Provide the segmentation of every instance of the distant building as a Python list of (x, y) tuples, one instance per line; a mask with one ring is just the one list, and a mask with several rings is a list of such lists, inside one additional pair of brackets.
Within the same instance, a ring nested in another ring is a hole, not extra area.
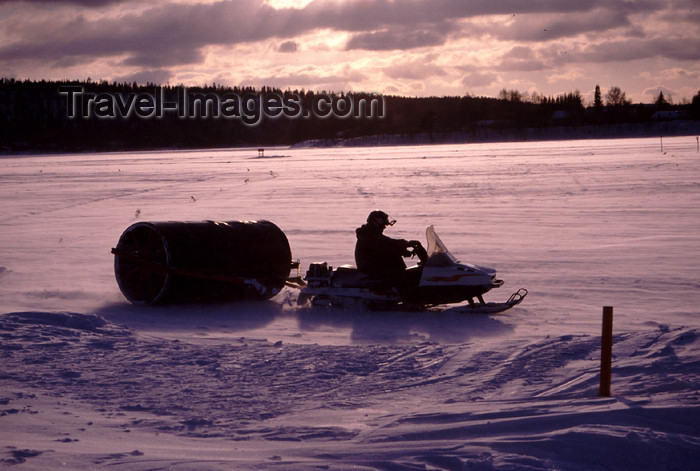
[(651, 119), (657, 121), (664, 121), (684, 119), (688, 119), (688, 113), (683, 111), (669, 110), (664, 111), (658, 111), (652, 114)]
[(562, 110), (558, 110), (553, 112), (550, 119), (554, 122), (559, 122), (573, 118), (572, 117), (572, 113), (568, 111)]

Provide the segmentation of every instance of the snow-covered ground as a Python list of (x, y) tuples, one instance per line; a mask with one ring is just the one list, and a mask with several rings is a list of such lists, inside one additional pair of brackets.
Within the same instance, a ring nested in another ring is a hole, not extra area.
[[(658, 139), (606, 140), (368, 148), (266, 149), (264, 159), (253, 149), (5, 157), (0, 160), (0, 390), (0, 469), (228, 470), (232, 469), (487, 470), (695, 469), (700, 458), (700, 162), (695, 136)], [(294, 291), (286, 290), (268, 302), (158, 307), (133, 306), (123, 298), (115, 281), (110, 250), (127, 227), (135, 221), (269, 219), (286, 232), (294, 255), (306, 268), (311, 261), (326, 260), (333, 266), (353, 262), (354, 230), (375, 207), (399, 219), (388, 235), (419, 240), (430, 223), (459, 259), (496, 268), (506, 285), (487, 294), (486, 301), (502, 301), (522, 286), (530, 293), (520, 306), (499, 315), (467, 315), (447, 306), (440, 312), (371, 312), (297, 308)], [(612, 397), (598, 397), (601, 314), (603, 305), (615, 306)]]

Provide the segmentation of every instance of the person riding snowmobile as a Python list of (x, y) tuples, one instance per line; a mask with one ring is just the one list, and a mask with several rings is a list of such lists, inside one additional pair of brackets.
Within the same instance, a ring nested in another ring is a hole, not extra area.
[(397, 277), (397, 280), (403, 280), (406, 267), (403, 257), (408, 257), (416, 254), (424, 262), (427, 258), (427, 254), (421, 243), (416, 240), (393, 239), (383, 234), (386, 227), (395, 225), (396, 221), (389, 218), (388, 214), (382, 211), (376, 210), (370, 213), (365, 224), (356, 229), (357, 242), (355, 249), (355, 259), (358, 270), (367, 275), (381, 277)]

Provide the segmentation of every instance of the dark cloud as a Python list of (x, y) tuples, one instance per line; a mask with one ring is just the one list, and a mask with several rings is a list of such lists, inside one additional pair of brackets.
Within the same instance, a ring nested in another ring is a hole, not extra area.
[(0, 59), (9, 60), (31, 59), (52, 60), (60, 57), (79, 56), (87, 59), (118, 55), (130, 56), (124, 63), (150, 66), (154, 60), (159, 64), (177, 64), (180, 59), (186, 63), (201, 60), (201, 48), (211, 44), (231, 44), (258, 40), (273, 36), (280, 26), (276, 23), (275, 10), (266, 6), (251, 5), (251, 2), (221, 2), (213, 4), (173, 4), (152, 8), (140, 14), (130, 14), (95, 20), (71, 21), (63, 28), (57, 29), (52, 19), (31, 23), (31, 31), (53, 30), (53, 35), (49, 37), (39, 34), (28, 35), (0, 48)]
[(473, 72), (463, 76), (461, 82), (464, 87), (468, 88), (486, 87), (498, 82), (498, 77), (496, 73), (490, 72)]
[(134, 0), (0, 0), (0, 5), (18, 3), (25, 3), (42, 4), (54, 6), (59, 5), (69, 5), (87, 7), (99, 8), (121, 3), (127, 3)]
[(357, 34), (352, 37), (345, 46), (347, 50), (357, 49), (372, 50), (376, 51), (383, 50), (406, 50), (429, 46), (436, 46), (444, 44), (446, 37), (446, 33), (433, 30), (398, 27), (400, 28), (389, 29)]
[(122, 64), (130, 66), (157, 67), (164, 67), (180, 65), (193, 64), (201, 63), (204, 59), (204, 55), (201, 50), (197, 50), (189, 48), (181, 49), (170, 49), (167, 54), (163, 54), (156, 51), (142, 51), (129, 56)]
[[(226, 46), (270, 40), (280, 52), (298, 52), (300, 36), (309, 32), (325, 30), (348, 33), (345, 50), (383, 51), (411, 51), (429, 47), (438, 48), (455, 40), (487, 41), (509, 49), (502, 57), (494, 56), (481, 59), (496, 69), (462, 70), (452, 81), (471, 87), (488, 86), (500, 80), (494, 70), (526, 72), (546, 70), (568, 62), (605, 63), (662, 57), (679, 61), (697, 61), (700, 57), (700, 38), (696, 26), (700, 8), (695, 0), (531, 0), (520, 2), (509, 0), (361, 0), (352, 1), (315, 0), (303, 8), (274, 8), (260, 1), (236, 0), (210, 3), (176, 2), (145, 4), (133, 1), (140, 8), (132, 10), (122, 5), (130, 0), (62, 0), (47, 2), (24, 0), (42, 6), (23, 16), (17, 8), (9, 8), (11, 16), (0, 21), (5, 41), (0, 47), (0, 69), (21, 70), (37, 63), (63, 68), (82, 64), (88, 67), (97, 60), (108, 59), (122, 67), (143, 68), (145, 74), (165, 76), (164, 70), (182, 65), (191, 66), (205, 62), (207, 46)], [(449, 72), (429, 61), (385, 65), (380, 69), (389, 78), (415, 80), (454, 72), (455, 63)], [(268, 70), (261, 79), (282, 86), (351, 83), (353, 79), (341, 75), (323, 77), (323, 70), (278, 78)], [(669, 32), (665, 37), (657, 31), (664, 26)], [(0, 7), (18, 2), (0, 1)]]
[(297, 51), (298, 47), (298, 43), (290, 40), (291, 41), (286, 41), (279, 45), (278, 52), (287, 53), (292, 53)]
[(571, 37), (581, 34), (599, 34), (606, 31), (632, 26), (627, 13), (618, 11), (612, 11), (605, 9), (599, 9), (593, 11), (571, 15), (536, 15), (516, 20), (507, 26), (493, 29), (490, 33), (498, 39), (525, 42), (536, 42), (549, 41), (567, 37)]
[[(340, 3), (331, 0), (321, 1), (316, 0), (299, 12), (299, 15), (312, 19), (315, 24), (346, 31), (364, 31), (378, 29), (392, 25), (406, 26), (442, 22), (448, 20), (471, 18), (488, 15), (506, 15), (536, 13), (570, 13), (588, 11), (601, 7), (616, 10), (621, 6), (631, 4), (623, 0), (579, 0), (575, 1), (547, 0), (532, 0), (516, 3), (511, 0), (370, 0)], [(634, 4), (639, 4), (639, 8), (650, 8), (646, 5), (653, 2), (642, 0)]]
[[(87, 59), (116, 55), (130, 55), (125, 63), (147, 65), (145, 61), (155, 61), (159, 64), (191, 63), (202, 58), (200, 49), (208, 45), (230, 45), (273, 38), (291, 39), (300, 34), (317, 29), (326, 28), (354, 33), (347, 45), (347, 49), (386, 50), (403, 50), (444, 44), (449, 34), (461, 34), (454, 31), (457, 20), (481, 15), (543, 13), (578, 13), (567, 19), (561, 18), (545, 26), (537, 25), (538, 31), (533, 31), (526, 21), (507, 29), (500, 35), (520, 40), (540, 40), (572, 33), (591, 32), (626, 23), (626, 16), (622, 13), (611, 13), (603, 18), (591, 17), (587, 23), (576, 22), (580, 12), (600, 11), (621, 12), (625, 2), (620, 0), (582, 0), (574, 2), (564, 2), (557, 0), (532, 0), (515, 5), (509, 0), (475, 0), (468, 2), (461, 0), (371, 0), (342, 2), (314, 1), (302, 9), (275, 9), (259, 2), (237, 0), (203, 4), (169, 3), (151, 8), (137, 14), (119, 14), (86, 21), (77, 27), (57, 28), (55, 17), (40, 21), (29, 20), (32, 32), (16, 38), (14, 42), (0, 48), (0, 60), (54, 60), (60, 57), (78, 56)], [(73, 0), (58, 3), (93, 7), (96, 2)], [(639, 1), (634, 3), (636, 9), (647, 8), (651, 2)], [(44, 37), (36, 31), (57, 31), (50, 37)], [(463, 30), (462, 34), (474, 34)]]
[(577, 57), (590, 62), (619, 62), (655, 58), (664, 58), (683, 61), (700, 61), (700, 37), (692, 38), (670, 38), (666, 38), (608, 40), (596, 44), (588, 45), (581, 50)]

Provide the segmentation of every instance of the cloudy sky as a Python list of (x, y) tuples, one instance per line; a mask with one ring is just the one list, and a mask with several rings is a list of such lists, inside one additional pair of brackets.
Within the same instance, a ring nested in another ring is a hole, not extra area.
[(635, 102), (652, 102), (661, 90), (676, 103), (691, 98), (700, 90), (700, 0), (217, 0), (0, 0), (0, 75), (22, 79), (83, 79), (149, 82), (192, 85), (211, 84), (269, 86), (292, 89), (375, 92), (413, 96), (475, 95), (496, 97), (502, 88), (552, 95), (578, 90), (589, 101), (597, 83), (604, 92), (617, 85)]

